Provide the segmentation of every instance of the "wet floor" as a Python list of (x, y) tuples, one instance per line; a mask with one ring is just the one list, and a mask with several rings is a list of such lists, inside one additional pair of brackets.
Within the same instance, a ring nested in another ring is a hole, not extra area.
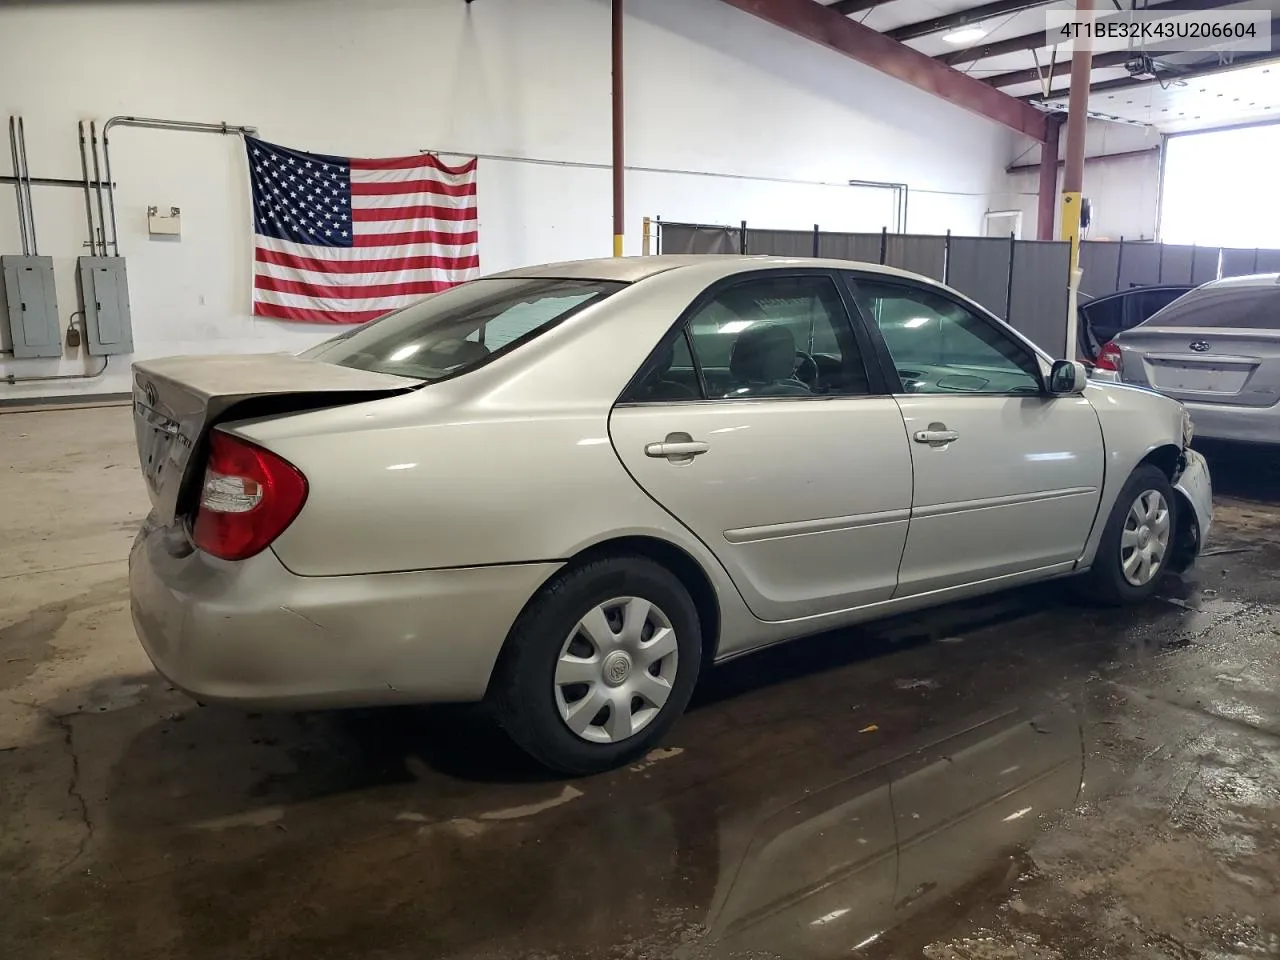
[(1063, 586), (1045, 586), (778, 647), (712, 671), (663, 749), (622, 771), (567, 782), (528, 764), (474, 709), (404, 710), (290, 716), (197, 707), (152, 675), (129, 630), (122, 558), (145, 503), (133, 466), (125, 410), (0, 416), (0, 447), (17, 455), (0, 478), (0, 810), (0, 958), (156, 958), (732, 958), (925, 957), (935, 960), (1110, 958), (1252, 958), (1280, 954), (1280, 469), (1234, 450), (1215, 457), (1219, 520), (1206, 557), (1191, 577), (1166, 583), (1162, 600), (1119, 613), (1082, 607)]

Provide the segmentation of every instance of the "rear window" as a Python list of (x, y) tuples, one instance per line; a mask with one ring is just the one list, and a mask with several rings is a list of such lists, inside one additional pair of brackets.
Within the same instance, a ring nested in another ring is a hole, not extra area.
[(1201, 295), (1190, 295), (1179, 299), (1153, 315), (1144, 325), (1150, 327), (1190, 327), (1268, 329), (1280, 329), (1280, 287), (1267, 288), (1249, 287), (1235, 290), (1206, 291)]
[(524, 344), (576, 312), (599, 301), (625, 286), (621, 283), (595, 280), (495, 278), (467, 282), (362, 326), (356, 327), (301, 354), (305, 357), (354, 368), (435, 381), (463, 373)]

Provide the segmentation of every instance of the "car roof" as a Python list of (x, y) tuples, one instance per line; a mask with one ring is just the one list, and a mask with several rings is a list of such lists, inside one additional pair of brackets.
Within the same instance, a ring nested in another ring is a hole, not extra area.
[(1249, 288), (1258, 288), (1272, 286), (1280, 283), (1280, 273), (1262, 274), (1225, 278), (1209, 282), (1197, 289), (1206, 290), (1215, 290)]
[(489, 275), (493, 278), (539, 278), (609, 280), (630, 283), (673, 270), (689, 269), (720, 277), (761, 269), (796, 267), (852, 269), (937, 283), (930, 278), (874, 263), (828, 259), (772, 256), (695, 254), (691, 255), (660, 255), (590, 259), (529, 266)]

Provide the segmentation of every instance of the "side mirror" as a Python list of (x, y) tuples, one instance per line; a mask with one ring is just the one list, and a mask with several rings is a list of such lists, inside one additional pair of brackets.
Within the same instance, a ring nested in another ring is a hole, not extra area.
[(1082, 394), (1088, 382), (1088, 371), (1085, 365), (1079, 361), (1057, 360), (1052, 366), (1048, 383), (1048, 392), (1053, 396)]

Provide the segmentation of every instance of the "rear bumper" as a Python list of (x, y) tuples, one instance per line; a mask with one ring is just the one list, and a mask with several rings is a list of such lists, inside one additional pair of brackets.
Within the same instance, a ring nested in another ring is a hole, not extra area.
[(1196, 437), (1227, 441), (1280, 444), (1280, 405), (1263, 407), (1200, 403), (1192, 401), (1184, 401), (1183, 405), (1191, 415)]
[(507, 631), (529, 598), (559, 564), (532, 564), (334, 577), (300, 577), (289, 572), (269, 549), (247, 561), (225, 562), (190, 549), (180, 531), (144, 525), (130, 553), (131, 612), (140, 641), (158, 671), (176, 686), (199, 700), (266, 708), (308, 709), (400, 703), (463, 702), (482, 699)]

